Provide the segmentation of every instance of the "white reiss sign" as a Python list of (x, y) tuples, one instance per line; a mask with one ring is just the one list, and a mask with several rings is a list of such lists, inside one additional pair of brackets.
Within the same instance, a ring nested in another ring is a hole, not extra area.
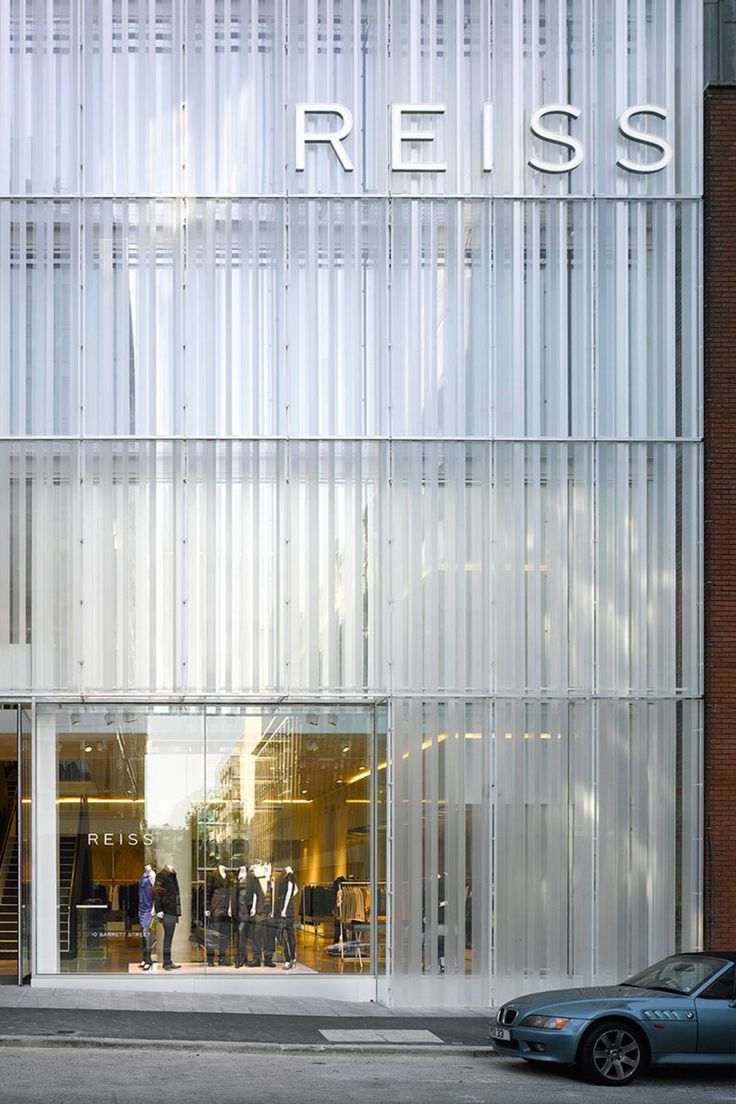
[[(295, 150), (295, 167), (298, 172), (306, 169), (306, 147), (311, 144), (322, 144), (330, 147), (345, 172), (355, 171), (346, 143), (353, 129), (353, 114), (347, 106), (337, 103), (301, 103), (296, 105)], [(540, 143), (559, 147), (569, 155), (561, 160), (551, 161), (535, 153), (528, 158), (528, 165), (537, 172), (552, 174), (569, 173), (584, 162), (585, 152), (583, 142), (571, 132), (573, 123), (582, 116), (582, 108), (566, 103), (548, 103), (533, 112), (529, 125), (530, 135)], [(448, 170), (447, 163), (433, 160), (415, 161), (406, 158), (406, 143), (434, 142), (436, 135), (429, 121), (426, 129), (419, 131), (407, 128), (409, 118), (421, 116), (440, 118), (446, 114), (446, 105), (439, 103), (396, 103), (391, 105), (390, 168), (392, 172), (411, 172), (440, 173)], [(625, 143), (637, 143), (658, 153), (656, 158), (636, 161), (621, 153), (616, 160), (617, 166), (630, 173), (647, 174), (662, 171), (672, 161), (673, 149), (665, 138), (641, 129), (639, 125), (648, 117), (666, 121), (669, 110), (657, 104), (637, 104), (626, 108), (617, 119), (618, 132)], [(484, 103), (482, 110), (482, 168), (485, 173), (493, 171), (493, 103)], [(324, 116), (334, 116), (338, 125), (320, 129), (310, 128), (310, 122)], [(568, 120), (568, 134), (548, 127), (545, 122)]]

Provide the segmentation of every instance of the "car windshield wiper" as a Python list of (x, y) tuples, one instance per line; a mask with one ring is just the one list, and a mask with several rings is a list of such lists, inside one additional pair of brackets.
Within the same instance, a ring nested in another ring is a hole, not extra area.
[(686, 991), (674, 986), (660, 986), (652, 984), (646, 985), (630, 982), (621, 982), (620, 986), (632, 987), (640, 989), (652, 990), (678, 994), (683, 995), (687, 995)]

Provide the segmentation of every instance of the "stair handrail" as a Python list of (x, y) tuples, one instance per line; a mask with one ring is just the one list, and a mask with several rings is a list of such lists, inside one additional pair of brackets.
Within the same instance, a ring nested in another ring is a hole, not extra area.
[[(72, 955), (72, 913), (74, 913), (76, 920), (76, 913), (72, 906), (72, 900), (77, 858), (78, 850), (78, 836), (74, 836), (74, 853), (69, 883), (67, 905), (67, 931), (68, 945), (65, 952), (60, 946), (60, 954)], [(76, 921), (74, 926), (75, 944), (74, 957), (76, 957)], [(60, 835), (59, 843), (62, 837)]]
[(6, 887), (7, 873), (12, 848), (8, 845), (17, 838), (17, 812), (18, 792), (16, 788), (9, 811), (0, 846), (0, 895), (4, 896)]
[(76, 899), (78, 890), (80, 847), (82, 817), (86, 811), (84, 794), (80, 798), (79, 814), (75, 838), (75, 848), (69, 888), (69, 945), (68, 952), (70, 957), (76, 958), (77, 952), (77, 916)]

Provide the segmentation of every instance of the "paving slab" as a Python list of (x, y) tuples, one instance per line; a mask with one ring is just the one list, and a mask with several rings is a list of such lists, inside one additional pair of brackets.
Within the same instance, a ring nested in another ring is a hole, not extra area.
[(2, 986), (0, 989), (0, 1008), (5, 1007), (16, 1007), (22, 1003), (29, 989), (18, 987)]
[(362, 1030), (346, 1029), (320, 1029), (320, 1033), (328, 1042), (339, 1043), (366, 1043), (442, 1044), (443, 1040), (433, 1032), (425, 1029), (366, 1029)]

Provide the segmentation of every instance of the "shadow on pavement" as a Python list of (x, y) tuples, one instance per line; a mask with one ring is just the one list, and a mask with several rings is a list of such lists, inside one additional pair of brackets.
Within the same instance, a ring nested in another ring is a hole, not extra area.
[[(679, 1065), (654, 1067), (641, 1074), (631, 1083), (633, 1088), (651, 1086), (662, 1086), (676, 1083), (678, 1088), (684, 1088), (690, 1085), (701, 1088), (706, 1084), (722, 1085), (731, 1083), (736, 1089), (736, 1066), (719, 1066)], [(582, 1084), (588, 1084), (576, 1067), (556, 1065), (503, 1057), (505, 1068), (511, 1072), (515, 1069), (520, 1077), (527, 1077), (543, 1075)]]

